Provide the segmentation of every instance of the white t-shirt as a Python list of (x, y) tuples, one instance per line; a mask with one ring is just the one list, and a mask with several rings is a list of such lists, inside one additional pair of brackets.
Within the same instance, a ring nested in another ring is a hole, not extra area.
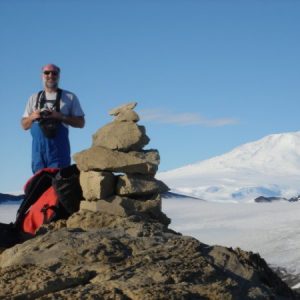
[[(60, 102), (60, 112), (65, 115), (70, 116), (84, 116), (84, 113), (82, 109), (79, 101), (76, 95), (71, 92), (64, 90), (62, 90), (62, 92)], [(28, 117), (32, 112), (36, 110), (36, 106), (37, 98), (38, 94), (37, 93), (30, 96), (26, 105), (23, 117), (24, 118)], [(51, 110), (56, 100), (56, 97), (57, 93), (50, 93), (46, 92), (46, 97), (47, 101), (45, 103), (45, 107), (46, 107)]]

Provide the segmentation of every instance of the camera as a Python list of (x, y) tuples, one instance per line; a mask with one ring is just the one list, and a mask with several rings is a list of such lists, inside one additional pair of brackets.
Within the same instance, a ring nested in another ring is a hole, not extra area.
[(44, 118), (52, 114), (53, 113), (49, 110), (45, 108), (41, 110), (40, 115), (41, 118)]

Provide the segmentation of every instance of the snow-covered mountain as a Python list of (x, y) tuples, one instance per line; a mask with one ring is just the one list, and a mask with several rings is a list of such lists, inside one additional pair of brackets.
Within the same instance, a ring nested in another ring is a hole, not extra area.
[(225, 154), (203, 161), (166, 172), (159, 173), (157, 177), (162, 180), (175, 192), (183, 193), (211, 201), (251, 201), (258, 196), (291, 198), (300, 194), (300, 132), (291, 132), (289, 133), (273, 134), (265, 137), (257, 141), (242, 145)]

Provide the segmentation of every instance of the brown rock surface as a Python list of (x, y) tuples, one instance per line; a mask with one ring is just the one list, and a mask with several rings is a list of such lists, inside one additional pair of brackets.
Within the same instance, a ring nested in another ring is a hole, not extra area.
[(107, 214), (82, 211), (70, 217), (63, 228), (53, 230), (45, 228), (46, 233), (5, 251), (0, 256), (0, 299), (147, 299), (246, 299), (296, 299), (295, 295), (269, 268), (265, 262), (259, 255), (237, 249), (206, 245), (191, 237), (181, 236), (161, 224), (150, 219), (133, 216), (126, 218), (112, 216)]
[(115, 191), (115, 184), (117, 178), (110, 172), (97, 172), (93, 171), (83, 172), (83, 170), (80, 174), (80, 184), (83, 192), (83, 196), (86, 200), (91, 201), (98, 199), (105, 199), (113, 195)]
[(139, 116), (135, 111), (131, 110), (126, 110), (128, 111), (125, 111), (121, 114), (117, 114), (119, 115), (115, 116), (114, 121), (123, 122), (127, 121), (138, 122), (140, 120)]
[(113, 116), (117, 116), (124, 113), (125, 112), (133, 110), (137, 105), (137, 102), (131, 102), (126, 104), (116, 107), (118, 108), (111, 109), (109, 112), (109, 114)]
[(133, 215), (146, 215), (166, 225), (170, 224), (170, 220), (161, 210), (161, 200), (160, 196), (157, 196), (156, 199), (142, 200), (128, 198), (117, 196), (113, 196), (107, 200), (87, 201), (81, 201), (80, 210), (87, 210), (95, 212), (102, 212), (113, 215), (118, 216), (125, 217)]
[(150, 140), (146, 133), (145, 126), (139, 126), (133, 122), (111, 122), (98, 130), (93, 136), (93, 146), (99, 146), (114, 150), (126, 152), (131, 151), (137, 151), (142, 150), (144, 146), (148, 144)]
[(147, 175), (133, 174), (126, 174), (118, 177), (116, 188), (116, 194), (123, 196), (131, 196), (135, 197), (147, 195), (151, 194), (164, 193), (170, 190), (169, 189), (166, 184), (161, 181), (157, 180), (151, 176)]
[(117, 172), (130, 173), (151, 174), (155, 174), (158, 168), (159, 162), (159, 155), (157, 150), (146, 150), (138, 152), (134, 151), (129, 152), (125, 153), (104, 148), (104, 147), (95, 146), (85, 150), (84, 150), (73, 155), (73, 159), (74, 159), (80, 171), (104, 171)]

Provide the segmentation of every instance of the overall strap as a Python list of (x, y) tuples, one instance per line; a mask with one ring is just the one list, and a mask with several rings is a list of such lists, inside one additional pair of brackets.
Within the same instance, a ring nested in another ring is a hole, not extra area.
[[(45, 104), (47, 99), (46, 98), (45, 91), (43, 90), (41, 91), (39, 91), (37, 95), (37, 101), (36, 99), (35, 109), (41, 109), (43, 108)], [(60, 112), (60, 103), (62, 92), (62, 90), (61, 89), (57, 89), (56, 99), (54, 104), (53, 106), (57, 112)]]
[(41, 102), (41, 98), (40, 100), (42, 93), (44, 93), (43, 89), (42, 91), (40, 91), (38, 92), (36, 101), (35, 106), (35, 110), (38, 110), (36, 109), (41, 108), (41, 105), (40, 106), (39, 108), (39, 104), (41, 104)]
[(57, 112), (60, 112), (60, 103), (62, 92), (62, 90), (61, 89), (57, 89), (57, 92), (56, 101), (54, 105), (56, 109)]

